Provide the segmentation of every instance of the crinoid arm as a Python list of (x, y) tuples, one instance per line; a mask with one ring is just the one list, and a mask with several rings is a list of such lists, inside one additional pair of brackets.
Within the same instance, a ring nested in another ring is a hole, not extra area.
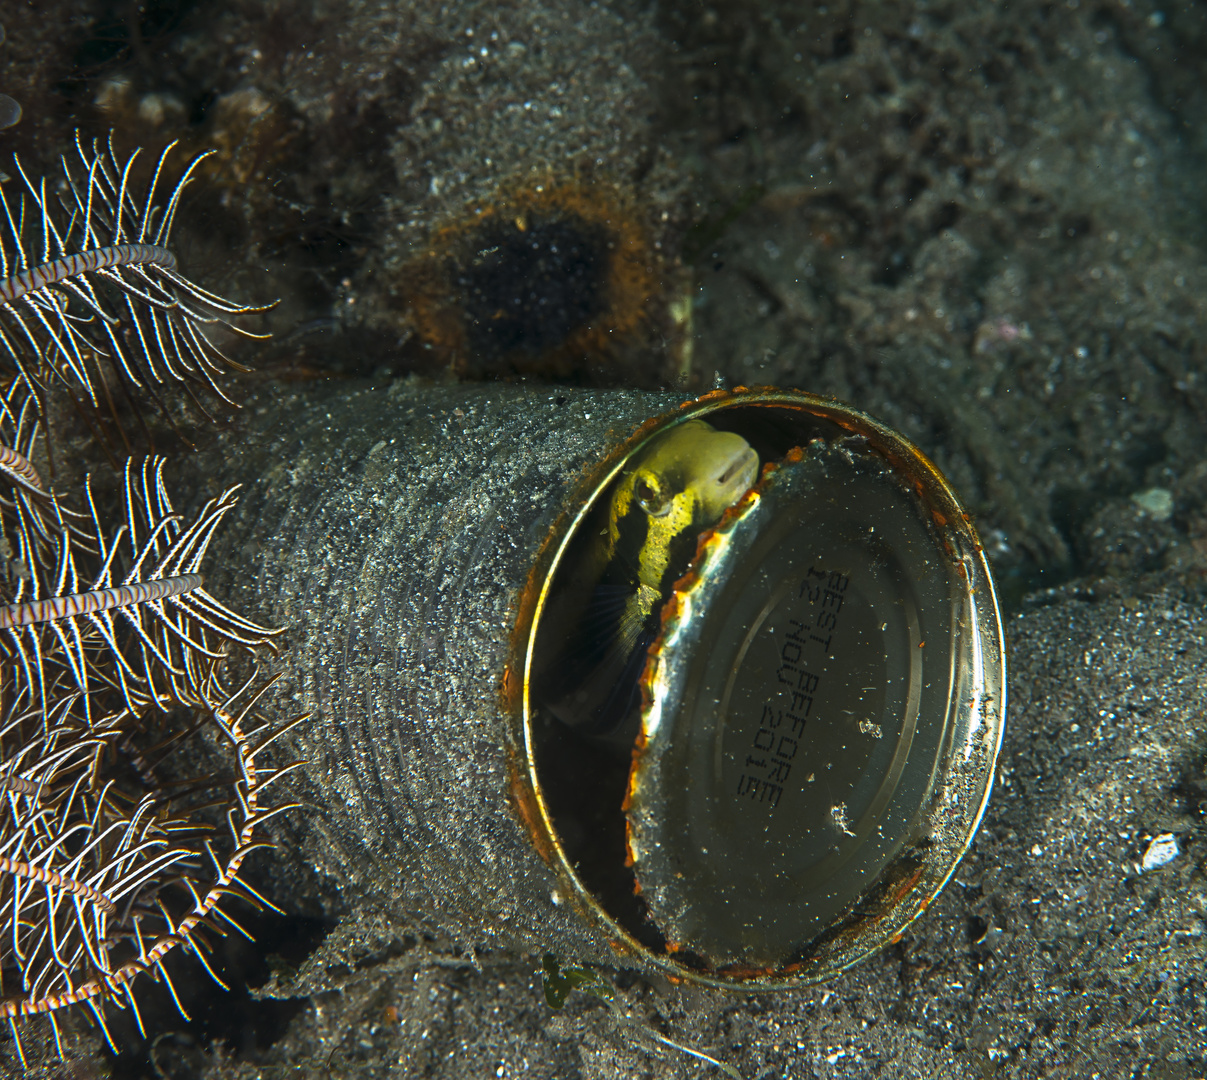
[[(189, 515), (175, 510), (164, 481), (164, 458), (138, 455), (133, 445), (151, 450), (154, 410), (176, 430), (182, 395), (205, 413), (206, 398), (233, 405), (223, 382), (244, 366), (222, 351), (227, 338), (260, 336), (239, 323), (267, 308), (233, 302), (185, 277), (170, 244), (173, 224), (204, 154), (170, 181), (170, 145), (139, 181), (139, 153), (121, 159), (108, 143), (77, 140), (50, 179), (27, 171), (19, 160), (0, 189), (0, 1017), (8, 1020), (22, 1064), (21, 1023), (35, 1014), (49, 1017), (58, 1044), (57, 1010), (76, 1003), (87, 1007), (112, 1047), (107, 1010), (130, 1008), (141, 1030), (137, 996), (147, 979), (159, 981), (180, 1005), (163, 959), (180, 945), (221, 985), (206, 935), (244, 931), (233, 905), (271, 906), (240, 874), (251, 851), (269, 845), (268, 824), (288, 807), (280, 781), (299, 763), (275, 764), (268, 749), (292, 725), (258, 709), (271, 680), (258, 666), (279, 632), (240, 615), (206, 589), (206, 559), (211, 540), (238, 498), (232, 486)], [(111, 461), (117, 476), (80, 481), (55, 468), (55, 449), (69, 433), (65, 417)]]
[(238, 304), (199, 286), (180, 272), (169, 239), (183, 192), (207, 154), (194, 159), (173, 185), (164, 179), (173, 142), (161, 153), (146, 191), (136, 200), (132, 180), (138, 150), (122, 162), (111, 143), (85, 145), (77, 135), (75, 153), (61, 158), (61, 183), (33, 177), (16, 160), (17, 183), (9, 190), (0, 187), (0, 366), (35, 399), (44, 424), (49, 418), (49, 398), (64, 392), (80, 411), (106, 420), (123, 442), (119, 404), (127, 401), (137, 410), (149, 400), (171, 421), (163, 391), (178, 385), (200, 405), (196, 389), (234, 405), (220, 383), (225, 373), (247, 369), (224, 353), (213, 332), (220, 329), (249, 338), (264, 337), (238, 325), (234, 319), (263, 312), (273, 305)]
[[(233, 766), (225, 773), (192, 780), (163, 773), (151, 782), (131, 766), (132, 742), (146, 735), (139, 720), (124, 711), (86, 722), (75, 706), (78, 698), (62, 698), (51, 718), (38, 711), (8, 716), (0, 734), (0, 1013), (11, 1022), (20, 1053), (18, 1021), (80, 1003), (88, 1004), (106, 1036), (105, 1011), (130, 1007), (141, 1026), (136, 997), (142, 976), (164, 983), (176, 998), (163, 961), (172, 949), (183, 945), (222, 986), (206, 955), (208, 934), (247, 933), (228, 909), (238, 899), (257, 907), (263, 898), (239, 877), (247, 856), (258, 847), (270, 846), (262, 830), (266, 822), (295, 803), (267, 804), (264, 789), (293, 766), (271, 766), (259, 756), (282, 725), (267, 721), (256, 710), (269, 681), (254, 673), (232, 692), (213, 679), (206, 685), (207, 705), (194, 711), (197, 724), (213, 726)], [(150, 766), (158, 775), (168, 756), (163, 753)]]
[[(15, 464), (10, 502), (0, 497), (0, 516), (7, 543), (25, 569), (0, 607), (0, 657), (8, 673), (7, 689), (13, 703), (21, 707), (46, 706), (59, 687), (70, 687), (81, 695), (86, 714), (92, 716), (93, 698), (113, 692), (131, 715), (178, 706), (205, 708), (212, 702), (205, 687), (232, 648), (252, 652), (263, 646), (270, 649), (277, 632), (238, 615), (204, 588), (203, 559), (216, 529), (237, 501), (234, 487), (206, 503), (190, 521), (175, 513), (163, 480), (163, 458), (150, 458), (126, 463), (119, 527), (107, 531), (90, 484), (86, 486), (86, 513), (71, 516), (72, 528), (60, 524), (67, 516), (61, 499), (46, 493), (52, 511), (36, 514), (19, 483), (26, 465)], [(0, 444), (14, 458), (22, 455)]]
[[(136, 1009), (140, 976), (168, 980), (162, 959), (181, 945), (220, 981), (207, 958), (206, 935), (240, 927), (233, 901), (259, 905), (261, 897), (239, 877), (248, 854), (267, 843), (266, 823), (293, 804), (268, 802), (267, 788), (297, 766), (272, 762), (266, 748), (288, 726), (258, 711), (271, 680), (259, 673), (255, 657), (278, 633), (232, 611), (204, 587), (204, 563), (212, 537), (237, 498), (231, 487), (187, 517), (174, 510), (165, 482), (163, 458), (128, 461), (119, 487), (103, 499), (88, 482), (78, 510), (48, 484), (31, 458), (35, 413), (0, 410), (0, 536), (17, 571), (0, 578), (0, 1010), (20, 1042), (18, 1020), (83, 1002), (104, 1030), (109, 1007)], [(231, 690), (225, 680), (231, 651), (244, 652), (250, 673)]]

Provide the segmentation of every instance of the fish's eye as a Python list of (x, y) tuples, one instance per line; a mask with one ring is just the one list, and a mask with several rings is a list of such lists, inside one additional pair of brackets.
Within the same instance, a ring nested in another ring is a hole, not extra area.
[(660, 516), (666, 513), (669, 508), (669, 502), (664, 496), (656, 480), (645, 476), (639, 476), (634, 485), (634, 495), (643, 511), (652, 516)]

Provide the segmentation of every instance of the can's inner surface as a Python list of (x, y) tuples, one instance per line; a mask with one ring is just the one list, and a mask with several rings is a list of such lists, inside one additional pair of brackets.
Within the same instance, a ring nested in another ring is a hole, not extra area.
[[(844, 966), (878, 945), (917, 914), (950, 873), (971, 837), (987, 796), (1001, 722), (969, 724), (968, 710), (984, 714), (984, 685), (1000, 685), (1000, 635), (986, 644), (974, 595), (984, 565), (974, 536), (939, 476), (904, 440), (886, 442), (883, 430), (841, 407), (800, 408), (787, 404), (741, 404), (703, 413), (712, 428), (741, 435), (759, 456), (760, 478), (717, 522), (697, 531), (633, 654), (608, 669), (609, 686), (618, 671), (633, 707), (603, 730), (567, 706), (567, 680), (585, 688), (575, 701), (600, 695), (599, 680), (575, 674), (584, 621), (597, 619), (607, 597), (598, 583), (599, 545), (625, 461), (605, 478), (561, 546), (532, 643), (529, 739), (536, 784), (560, 851), (588, 898), (638, 944), (686, 969), (721, 979), (813, 973), (820, 954), (829, 968)], [(997, 626), (987, 575), (982, 587)], [(985, 655), (997, 665), (985, 679)]]

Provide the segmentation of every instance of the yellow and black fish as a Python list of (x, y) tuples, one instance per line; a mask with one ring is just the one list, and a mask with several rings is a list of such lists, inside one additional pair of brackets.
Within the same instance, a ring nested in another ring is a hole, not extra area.
[(699, 532), (715, 524), (755, 481), (759, 465), (758, 455), (740, 435), (717, 431), (705, 421), (691, 420), (675, 426), (650, 442), (622, 474), (610, 498), (606, 524), (589, 557), (589, 581), (595, 581), (552, 694), (547, 698), (550, 711), (565, 723), (588, 734), (605, 735), (616, 731), (639, 703), (638, 687), (648, 648), (657, 634), (659, 611), (674, 582), (684, 573), (695, 551)]

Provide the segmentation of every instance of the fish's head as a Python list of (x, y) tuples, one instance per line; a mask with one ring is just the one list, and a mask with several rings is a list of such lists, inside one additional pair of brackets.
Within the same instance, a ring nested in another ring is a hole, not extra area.
[(734, 504), (754, 483), (759, 467), (759, 457), (743, 437), (734, 433), (717, 431), (704, 421), (692, 420), (676, 426), (653, 443), (633, 472), (632, 496), (644, 512), (652, 518), (672, 517), (682, 528), (691, 527), (704, 528), (716, 523), (726, 508)]
[(631, 512), (635, 504), (646, 517), (641, 579), (653, 585), (668, 561), (670, 549), (687, 534), (714, 525), (728, 507), (737, 502), (756, 480), (759, 464), (758, 455), (739, 434), (718, 431), (704, 421), (692, 420), (679, 424), (652, 440), (617, 492), (613, 528)]

